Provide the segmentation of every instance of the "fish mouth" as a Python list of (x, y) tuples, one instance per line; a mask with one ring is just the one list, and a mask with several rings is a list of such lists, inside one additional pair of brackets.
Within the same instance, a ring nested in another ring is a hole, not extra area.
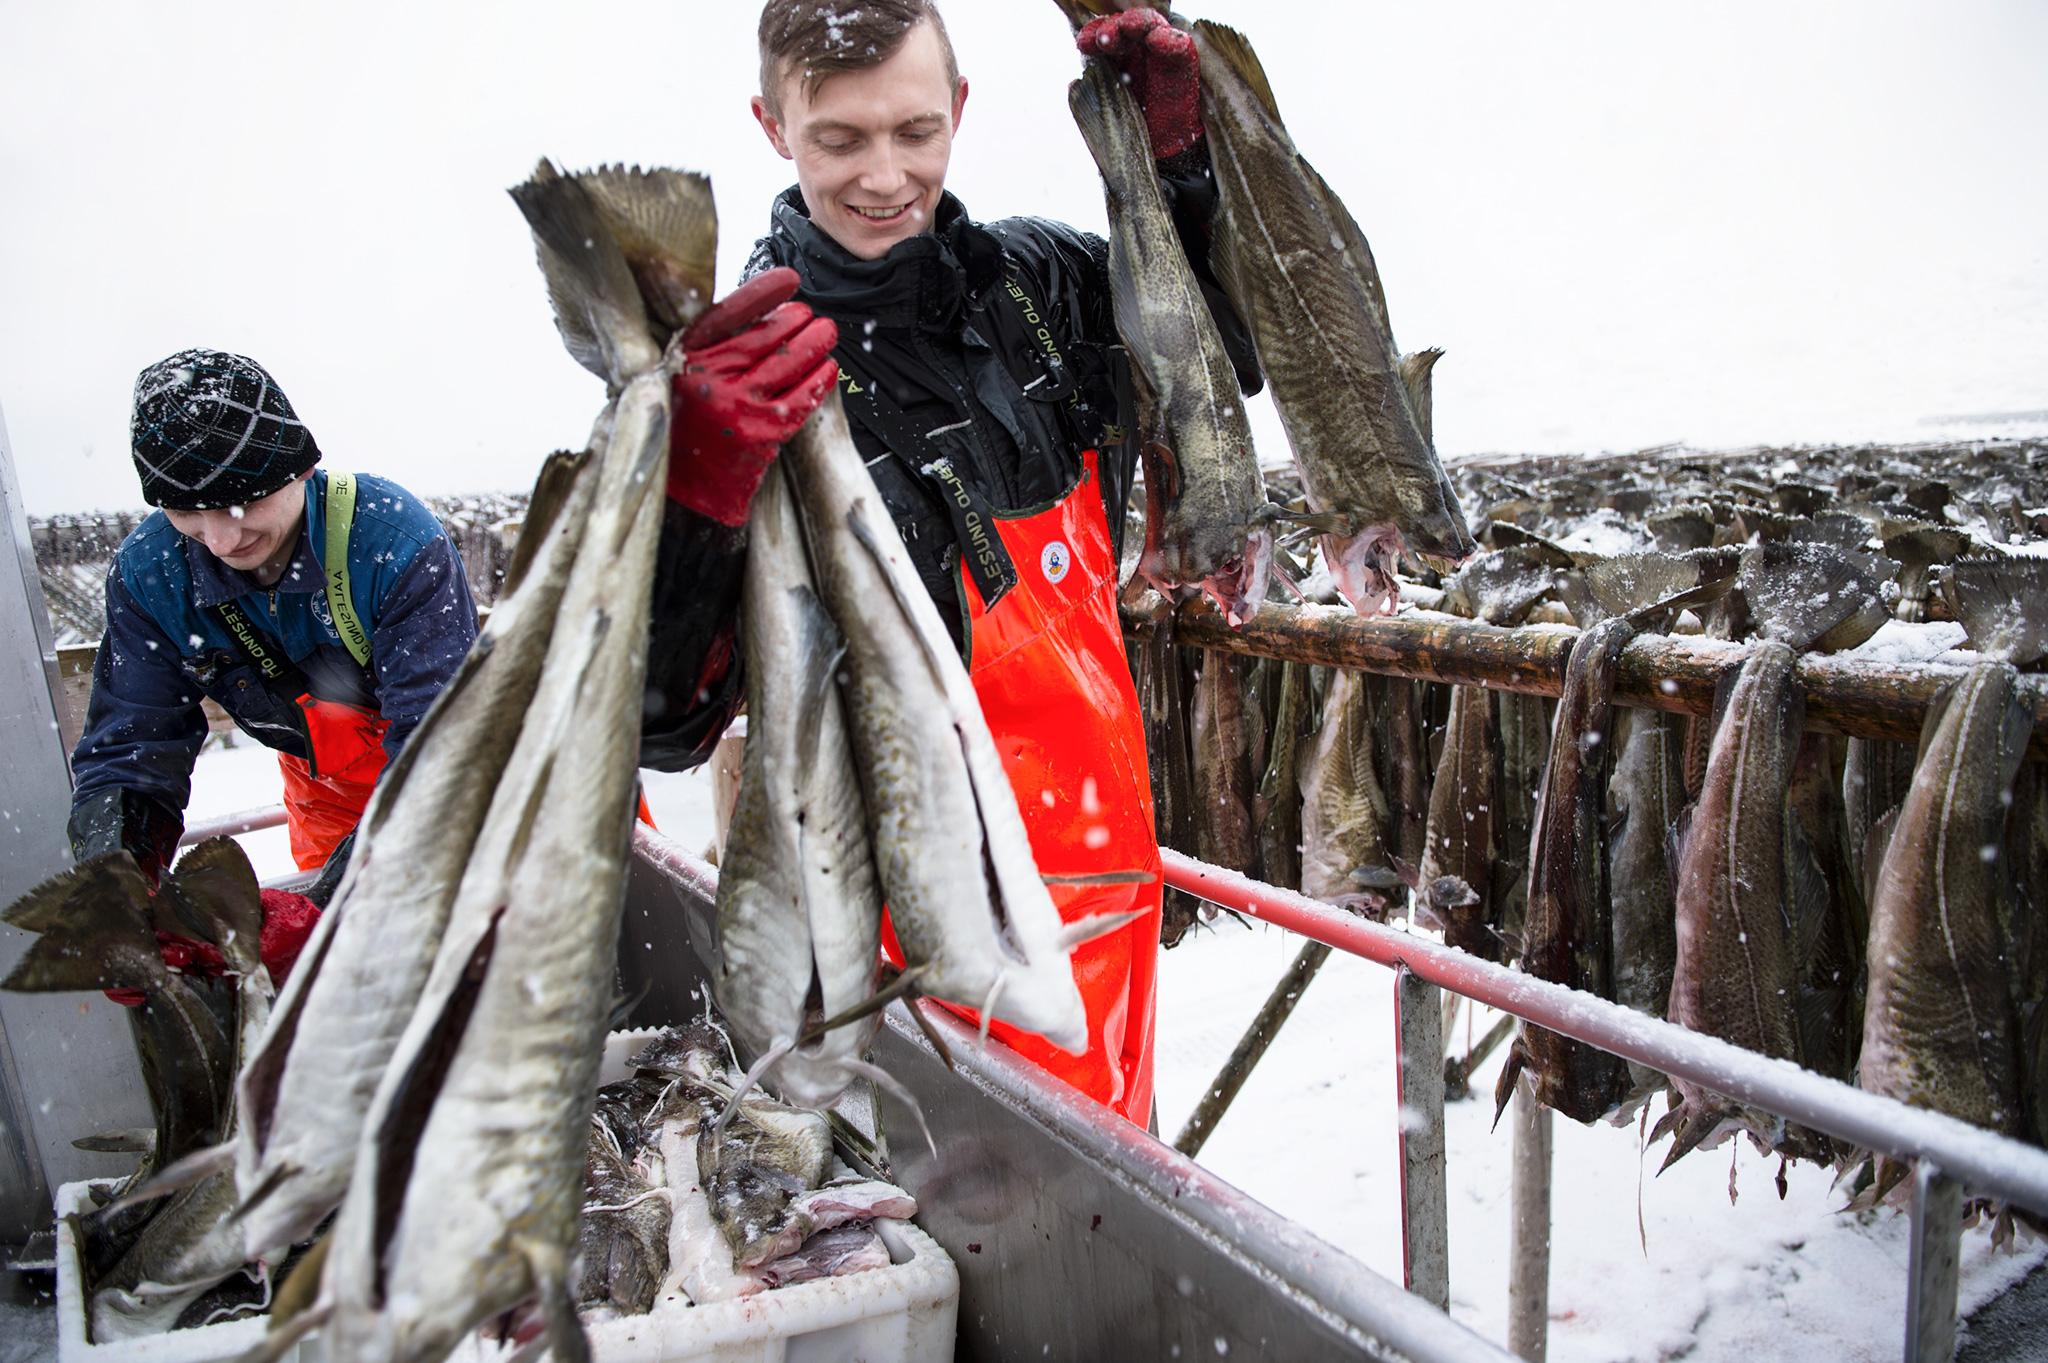
[(1321, 537), (1324, 557), (1340, 594), (1361, 618), (1393, 613), (1398, 608), (1399, 582), (1395, 567), (1404, 547), (1400, 532), (1390, 523), (1380, 523), (1349, 536), (1326, 534)]
[(1238, 629), (1256, 612), (1266, 597), (1272, 562), (1273, 538), (1270, 529), (1261, 528), (1252, 531), (1247, 537), (1244, 552), (1229, 559), (1215, 572), (1200, 580), (1200, 590), (1214, 602), (1231, 629)]

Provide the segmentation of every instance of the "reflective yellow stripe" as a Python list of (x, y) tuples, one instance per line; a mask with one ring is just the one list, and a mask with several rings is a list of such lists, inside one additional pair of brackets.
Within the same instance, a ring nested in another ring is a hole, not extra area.
[(356, 503), (356, 484), (352, 474), (331, 471), (328, 475), (325, 502), (325, 588), (331, 615), (344, 644), (359, 666), (370, 667), (370, 640), (354, 609), (351, 593), (348, 563), (348, 550)]

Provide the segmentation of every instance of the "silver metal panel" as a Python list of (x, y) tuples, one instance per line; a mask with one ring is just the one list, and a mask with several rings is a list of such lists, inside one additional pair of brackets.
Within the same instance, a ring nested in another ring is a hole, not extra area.
[[(1402, 1358), (1428, 1363), (1508, 1359), (1500, 1349), (998, 1045), (978, 1049), (973, 1031), (934, 1005), (920, 1005), (951, 1050), (958, 1070), (949, 1073), (899, 1004), (890, 1009), (876, 1045), (876, 1059), (915, 1094), (941, 1144), (936, 1156), (916, 1137), (916, 1124), (902, 1104), (884, 1097), (878, 1119), (892, 1137), (890, 1174), (920, 1200), (919, 1221), (953, 1256), (962, 1278), (960, 1359), (1239, 1358), (1243, 1359)], [(637, 831), (619, 969), (627, 994), (647, 988), (636, 1019), (671, 1021), (701, 1008), (701, 972), (713, 957), (709, 923), (716, 873), (660, 835)]]
[[(100, 996), (0, 994), (0, 1122), (0, 1239), (17, 1242), (51, 1221), (50, 1190), (59, 1182), (126, 1172), (134, 1157), (84, 1154), (71, 1146), (73, 1139), (112, 1129), (148, 1126), (149, 1108), (124, 1010)], [(9, 552), (0, 553), (0, 849), (0, 905), (8, 904), (71, 863), (65, 832), (72, 782), (56, 724), (54, 650), (4, 421), (0, 415), (0, 532), (9, 539)], [(0, 974), (10, 971), (32, 939), (29, 934), (0, 926)]]
[(918, 1140), (908, 1110), (884, 1092), (877, 1095), (896, 1180), (919, 1198), (921, 1224), (954, 1256), (962, 1277), (960, 1359), (1228, 1357), (1285, 1360), (1330, 1357), (1402, 1358), (1428, 1362), (1507, 1358), (1499, 1348), (1196, 1165), (1161, 1142), (996, 1044), (978, 1050), (972, 1030), (934, 1004), (919, 1004), (954, 1056), (950, 1074), (900, 1004), (891, 1007), (875, 1048), (876, 1060), (915, 1095), (942, 1144), (936, 1154)]

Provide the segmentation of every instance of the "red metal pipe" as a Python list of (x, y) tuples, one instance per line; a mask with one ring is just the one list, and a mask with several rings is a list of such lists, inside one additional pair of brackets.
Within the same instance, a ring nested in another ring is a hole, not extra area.
[(1284, 889), (1162, 849), (1167, 885), (1386, 966), (1404, 966), (1423, 979), (1573, 1038), (1835, 1136), (1853, 1145), (1901, 1157), (1927, 1160), (1981, 1194), (1998, 1196), (2048, 1216), (2048, 1152), (1944, 1115), (1902, 1104), (1631, 1009), (1476, 957), (1439, 943), (1357, 917)]

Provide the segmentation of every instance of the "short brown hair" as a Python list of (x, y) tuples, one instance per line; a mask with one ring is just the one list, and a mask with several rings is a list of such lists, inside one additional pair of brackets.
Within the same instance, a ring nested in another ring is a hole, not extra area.
[(949, 85), (958, 86), (958, 62), (942, 18), (933, 0), (767, 0), (761, 14), (758, 31), (761, 95), (770, 113), (780, 118), (781, 84), (788, 74), (800, 74), (801, 87), (808, 97), (831, 75), (878, 66), (896, 54), (918, 23), (929, 21), (937, 32), (945, 58)]

